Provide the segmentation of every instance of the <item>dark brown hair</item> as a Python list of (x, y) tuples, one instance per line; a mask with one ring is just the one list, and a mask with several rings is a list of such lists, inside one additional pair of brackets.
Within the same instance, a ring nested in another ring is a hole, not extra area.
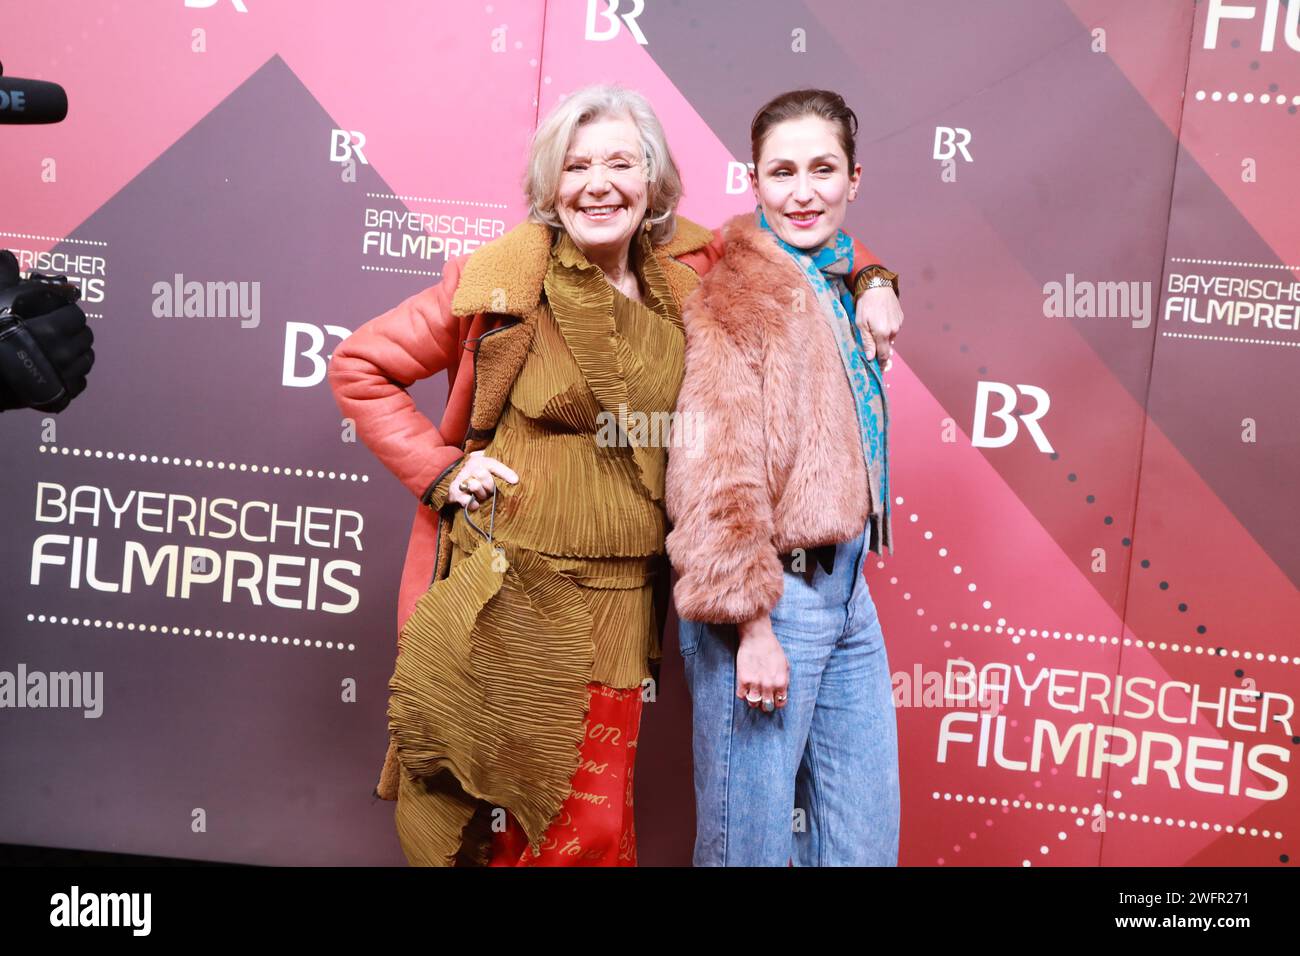
[(813, 89), (788, 91), (776, 97), (759, 109), (751, 123), (751, 144), (752, 158), (756, 169), (764, 141), (771, 129), (780, 123), (810, 115), (819, 116), (836, 126), (840, 144), (847, 158), (850, 175), (855, 164), (855, 139), (858, 127), (857, 115), (845, 102), (841, 95), (832, 91)]

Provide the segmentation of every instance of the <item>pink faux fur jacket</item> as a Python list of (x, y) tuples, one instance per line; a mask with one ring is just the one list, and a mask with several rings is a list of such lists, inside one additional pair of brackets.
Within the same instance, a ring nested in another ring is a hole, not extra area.
[(666, 479), (666, 508), (674, 526), (665, 545), (678, 577), (673, 597), (680, 617), (714, 623), (740, 622), (770, 611), (783, 593), (783, 566), (778, 556), (796, 549), (841, 542), (862, 533), (872, 506), (853, 398), (832, 331), (819, 310), (816, 295), (798, 267), (749, 213), (731, 219), (722, 229), (726, 252), (683, 305), (686, 342), (684, 378), (676, 409)]

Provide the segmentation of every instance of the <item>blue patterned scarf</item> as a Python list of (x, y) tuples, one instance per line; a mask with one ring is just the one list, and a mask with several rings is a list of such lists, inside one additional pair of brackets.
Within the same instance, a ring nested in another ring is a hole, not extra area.
[(876, 358), (866, 359), (860, 332), (854, 319), (856, 307), (846, 279), (853, 274), (853, 241), (843, 230), (838, 231), (833, 241), (812, 254), (785, 242), (770, 227), (760, 205), (756, 210), (759, 224), (800, 267), (815, 293), (821, 310), (832, 328), (854, 398), (877, 528), (871, 538), (873, 549), (880, 555), (882, 539), (893, 553), (892, 534), (878, 523), (888, 519), (889, 507), (887, 440), (888, 415), (879, 363)]

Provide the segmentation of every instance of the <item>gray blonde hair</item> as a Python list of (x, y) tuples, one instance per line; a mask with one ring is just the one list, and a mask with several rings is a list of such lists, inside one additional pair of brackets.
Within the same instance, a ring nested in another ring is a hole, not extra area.
[(555, 208), (565, 157), (578, 127), (597, 119), (628, 115), (639, 130), (648, 182), (647, 197), (647, 218), (651, 223), (650, 237), (653, 244), (664, 244), (673, 237), (676, 223), (675, 209), (683, 193), (681, 177), (669, 150), (661, 123), (646, 98), (640, 93), (615, 84), (598, 84), (581, 88), (565, 98), (542, 120), (532, 140), (524, 189), (529, 205), (529, 218), (558, 230), (563, 228)]

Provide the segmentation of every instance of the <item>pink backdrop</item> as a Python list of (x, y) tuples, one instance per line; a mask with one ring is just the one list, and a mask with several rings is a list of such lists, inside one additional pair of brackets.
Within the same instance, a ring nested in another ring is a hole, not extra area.
[[(1300, 456), (1300, 420), (1291, 409), (1300, 249), (1293, 157), (1300, 151), (1297, 3), (1086, 0), (681, 3), (657, 0), (458, 3), (231, 0), (57, 1), (8, 11), (0, 54), (8, 74), (61, 82), (71, 103), (65, 123), (0, 132), (0, 243), (24, 258), (65, 252), (95, 329), (97, 362), (87, 393), (61, 416), (3, 415), (0, 669), (103, 672), (103, 716), (53, 709), (0, 709), (0, 841), (264, 863), (402, 863), (389, 805), (369, 796), (384, 749), (397, 579), (414, 500), (347, 435), (317, 366), (340, 335), (436, 280), (444, 258), (519, 222), (525, 146), (540, 114), (580, 84), (617, 79), (649, 95), (688, 183), (682, 213), (711, 226), (753, 204), (734, 184), (754, 109), (780, 90), (813, 85), (839, 89), (863, 119), (858, 148), (868, 187), (848, 226), (901, 276), (906, 321), (889, 378), (897, 554), (868, 568), (894, 674), (902, 744), (903, 865), (1275, 865), (1290, 859), (1298, 797), (1290, 788), (1297, 719), (1300, 523), (1290, 493)], [(688, 712), (678, 657), (669, 641), (658, 699), (646, 711), (636, 778), (640, 857), (645, 864), (689, 863), (692, 825)], [(109, 510), (133, 492), (317, 509), (359, 533), (336, 542), (216, 540)], [(138, 580), (127, 594), (73, 573), (95, 544), (97, 582), (119, 582), (133, 548), (208, 547), (225, 568), (275, 557), (319, 582), (315, 602), (301, 583), (283, 607), (250, 590), (198, 583), (187, 597)], [(259, 283), (257, 318), (161, 316), (154, 286), (184, 280)], [(401, 253), (402, 230), (376, 224), (385, 210), (433, 214), (429, 246)], [(56, 500), (81, 485), (102, 508), (59, 522)], [(439, 378), (412, 391), (435, 420), (446, 385)], [(941, 698), (973, 673), (985, 703)]]

